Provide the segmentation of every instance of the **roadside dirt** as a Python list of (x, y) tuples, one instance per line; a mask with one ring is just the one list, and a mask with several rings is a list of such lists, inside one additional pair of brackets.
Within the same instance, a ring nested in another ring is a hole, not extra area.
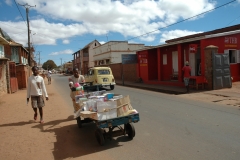
[(237, 106), (235, 107), (240, 107), (240, 82), (235, 82), (232, 84), (232, 88), (228, 88), (219, 90), (207, 91), (199, 92), (197, 93), (191, 92), (188, 94), (184, 94), (178, 96), (183, 97), (185, 97), (186, 98), (198, 100), (206, 102), (215, 103), (226, 105)]
[(49, 96), (49, 101), (46, 101), (46, 105), (44, 108), (44, 124), (39, 124), (39, 114), (36, 123), (33, 119), (33, 111), (30, 104), (27, 105), (26, 100), (26, 90), (20, 90), (13, 94), (6, 94), (0, 97), (0, 160), (25, 160), (30, 159), (34, 160), (53, 159), (61, 159), (68, 158), (67, 152), (69, 150), (63, 148), (71, 148), (71, 144), (65, 144), (65, 139), (68, 138), (73, 139), (70, 137), (75, 135), (69, 134), (73, 129), (69, 129), (74, 126), (76, 132), (77, 127), (76, 122), (73, 118), (73, 112), (72, 108), (66, 105), (59, 94), (54, 91), (54, 87), (51, 85), (46, 85)]

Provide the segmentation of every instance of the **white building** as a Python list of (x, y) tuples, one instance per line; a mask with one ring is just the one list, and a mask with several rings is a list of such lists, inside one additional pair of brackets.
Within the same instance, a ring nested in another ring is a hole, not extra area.
[[(136, 51), (144, 48), (144, 44), (139, 44), (129, 43), (126, 41), (110, 41), (106, 43), (101, 45), (94, 48), (93, 49), (94, 54), (93, 55), (94, 66), (113, 64), (122, 63), (122, 54), (136, 54)], [(89, 57), (90, 59), (90, 56)]]

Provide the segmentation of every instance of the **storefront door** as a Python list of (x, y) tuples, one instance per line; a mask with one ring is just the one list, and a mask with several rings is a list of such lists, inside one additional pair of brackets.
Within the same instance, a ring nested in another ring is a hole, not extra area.
[(230, 70), (229, 55), (227, 54), (218, 54), (212, 53), (213, 61), (213, 89), (216, 90), (214, 89), (230, 88), (232, 87), (231, 74)]

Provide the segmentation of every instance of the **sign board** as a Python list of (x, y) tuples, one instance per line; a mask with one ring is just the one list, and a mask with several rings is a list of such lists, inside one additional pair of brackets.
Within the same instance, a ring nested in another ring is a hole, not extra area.
[(137, 63), (137, 55), (135, 54), (122, 54), (122, 64), (133, 64)]
[(197, 45), (195, 44), (190, 44), (189, 47), (189, 53), (196, 53), (197, 51)]

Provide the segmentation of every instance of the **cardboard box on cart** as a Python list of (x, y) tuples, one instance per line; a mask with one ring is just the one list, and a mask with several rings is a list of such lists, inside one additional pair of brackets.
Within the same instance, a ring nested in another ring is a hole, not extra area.
[(117, 116), (119, 117), (127, 115), (128, 111), (133, 109), (132, 105), (131, 107), (130, 99), (129, 95), (125, 96), (123, 98), (117, 99), (112, 99), (112, 100), (117, 102)]
[(97, 112), (85, 111), (83, 111), (79, 114), (84, 118), (90, 118), (96, 120), (105, 120), (115, 118), (117, 117), (117, 103), (113, 101), (101, 102), (103, 101), (98, 101), (97, 104)]

